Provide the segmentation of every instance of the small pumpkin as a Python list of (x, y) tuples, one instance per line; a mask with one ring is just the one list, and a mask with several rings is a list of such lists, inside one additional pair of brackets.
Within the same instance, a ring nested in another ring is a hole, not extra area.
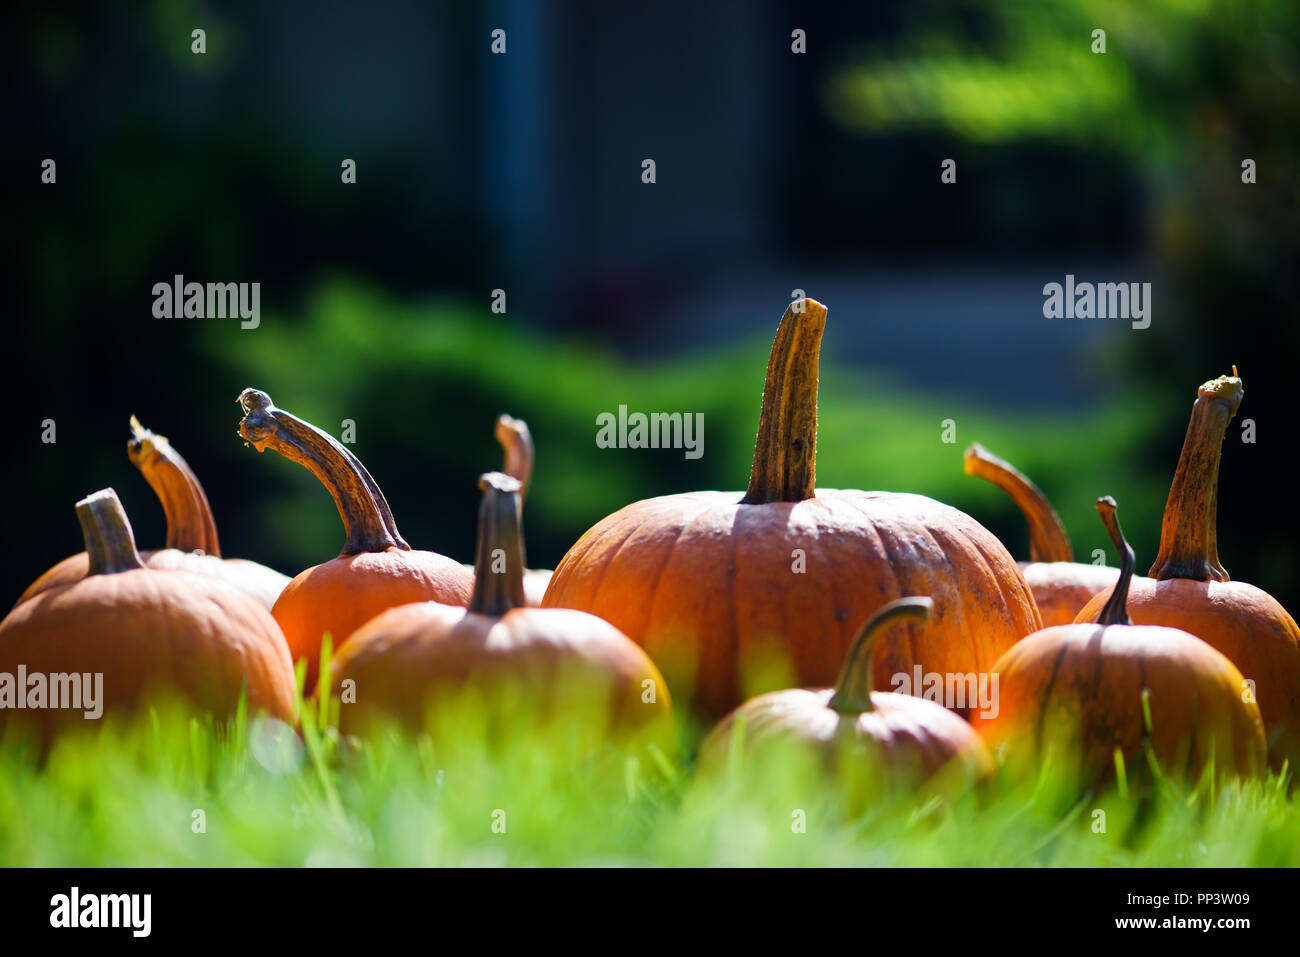
[[(504, 452), (503, 472), (519, 480), (521, 509), (530, 486), (535, 454), (530, 431), (525, 421), (503, 414), (496, 421), (494, 433)], [(525, 568), (524, 573), (524, 588), (526, 604), (532, 607), (539, 607), (553, 573), (549, 570)]]
[(1252, 778), (1267, 766), (1264, 726), (1259, 707), (1245, 696), (1243, 675), (1227, 657), (1187, 631), (1165, 626), (1133, 624), (1128, 613), (1135, 554), (1121, 533), (1114, 498), (1098, 499), (1098, 511), (1121, 557), (1120, 576), (1099, 610), (1096, 621), (1044, 628), (1012, 646), (993, 668), (998, 681), (997, 714), (972, 716), (976, 727), (990, 743), (1019, 750), (1037, 759), (1050, 750), (1083, 781), (1107, 780), (1115, 771), (1115, 751), (1122, 755), (1126, 769), (1140, 766), (1147, 743), (1164, 773), (1194, 778), (1212, 763), (1218, 774)]
[(815, 488), (818, 361), (827, 308), (805, 298), (786, 309), (771, 352), (748, 492), (690, 492), (633, 503), (597, 523), (569, 550), (555, 570), (542, 606), (580, 609), (604, 617), (648, 651), (675, 688), (693, 686), (693, 704), (706, 717), (719, 717), (741, 702), (741, 679), (775, 648), (792, 664), (796, 684), (827, 687), (834, 679), (860, 622), (893, 599), (909, 594), (929, 594), (936, 603), (931, 627), (911, 641), (893, 640), (880, 647), (876, 660), (878, 684), (919, 664), (926, 672), (985, 672), (1009, 644), (1040, 626), (1031, 593), (1010, 554), (988, 530), (959, 510), (920, 495)]
[(283, 630), (294, 660), (307, 660), (307, 690), (315, 686), (322, 636), (330, 633), (336, 649), (362, 624), (388, 608), (416, 601), (435, 600), (453, 604), (467, 603), (473, 589), (473, 575), (459, 563), (437, 553), (413, 550), (399, 533), (383, 493), (360, 461), (332, 436), (274, 405), (268, 394), (248, 388), (238, 397), (245, 414), (239, 425), (240, 435), (260, 453), (269, 448), (308, 469), (324, 484), (336, 503), (345, 531), (345, 543), (338, 557), (300, 572), (285, 587), (271, 610)]
[(643, 651), (605, 620), (577, 611), (526, 607), (523, 589), (523, 553), (520, 514), (521, 482), (503, 473), (487, 473), (478, 480), (484, 496), (480, 507), (474, 594), (467, 608), (432, 602), (409, 604), (387, 610), (354, 632), (331, 663), (329, 683), (336, 694), (346, 680), (353, 683), (355, 702), (340, 704), (340, 731), (363, 730), (378, 717), (394, 719), (413, 729), (423, 728), (429, 705), (472, 687), (498, 700), (516, 691), (539, 698), (542, 712), (561, 707), (608, 714), (614, 732), (643, 731), (670, 745), (670, 696), (659, 671)]
[[(148, 568), (179, 569), (217, 576), (249, 593), (269, 610), (289, 580), (288, 576), (258, 563), (238, 558), (222, 558), (215, 522), (204, 490), (187, 462), (165, 437), (146, 430), (134, 415), (130, 421), (133, 436), (127, 445), (128, 457), (148, 482), (163, 506), (168, 530), (164, 549), (143, 552), (141, 556)], [(23, 601), (52, 587), (82, 579), (88, 570), (88, 555), (83, 551), (58, 563), (33, 582), (18, 600)]]
[(929, 778), (955, 762), (963, 774), (978, 779), (992, 771), (993, 762), (983, 742), (967, 722), (935, 702), (911, 695), (873, 690), (873, 657), (880, 638), (892, 625), (906, 618), (928, 621), (934, 604), (930, 597), (902, 597), (883, 606), (861, 627), (846, 657), (833, 689), (790, 689), (765, 693), (734, 710), (712, 731), (701, 747), (701, 766), (717, 768), (730, 757), (734, 740), (743, 741), (744, 753), (791, 741), (816, 749), (832, 771), (844, 759), (859, 760), (868, 753), (881, 769), (914, 783)]
[[(1129, 592), (1128, 611), (1135, 623), (1181, 628), (1198, 636), (1227, 656), (1254, 685), (1254, 691), (1269, 739), (1272, 765), (1278, 769), (1288, 757), (1292, 768), (1300, 767), (1300, 629), (1290, 614), (1268, 593), (1251, 584), (1231, 580), (1217, 553), (1217, 506), (1219, 466), (1227, 426), (1237, 412), (1244, 395), (1243, 383), (1235, 374), (1205, 382), (1199, 389), (1164, 513), (1159, 553), (1147, 576), (1135, 578)], [(1109, 597), (1109, 590), (1094, 597), (1079, 613), (1079, 621), (1094, 616)]]
[(982, 478), (1001, 488), (1013, 500), (1028, 522), (1030, 537), (1030, 561), (1018, 564), (1033, 594), (1044, 627), (1072, 623), (1085, 604), (1097, 593), (1113, 585), (1119, 575), (1116, 568), (1075, 562), (1071, 543), (1059, 516), (1039, 488), (1014, 466), (975, 443), (964, 454), (965, 474)]
[[(295, 719), (297, 696), (294, 672), (282, 634), (268, 611), (247, 593), (215, 576), (146, 567), (137, 553), (130, 524), (113, 489), (104, 489), (76, 503), (88, 557), (87, 574), (80, 579), (54, 586), (17, 606), (0, 624), (0, 673), (16, 674), (21, 665), (28, 675), (100, 674), (103, 713), (129, 713), (158, 694), (178, 696), (221, 719), (234, 714), (245, 686), (249, 708), (291, 722)], [(10, 701), (0, 712), (0, 723), (21, 716), (47, 735), (66, 724), (85, 726), (82, 711), (49, 709), (15, 712)]]

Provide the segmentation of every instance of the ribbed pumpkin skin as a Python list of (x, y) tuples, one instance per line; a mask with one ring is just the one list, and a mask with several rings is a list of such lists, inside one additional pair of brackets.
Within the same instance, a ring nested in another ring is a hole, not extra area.
[[(269, 611), (290, 580), (288, 576), (255, 562), (245, 559), (228, 559), (169, 548), (142, 552), (140, 557), (148, 567), (161, 570), (183, 570), (215, 577), (234, 585), (252, 596)], [(53, 587), (78, 581), (85, 577), (88, 567), (88, 557), (84, 551), (65, 559), (54, 565), (29, 586), (19, 599), (19, 603)]]
[[(0, 672), (15, 673), (19, 664), (25, 665), (28, 673), (102, 672), (105, 713), (133, 711), (154, 691), (182, 697), (221, 719), (234, 714), (243, 682), (247, 679), (249, 707), (290, 722), (295, 720), (297, 697), (292, 665), (281, 632), (269, 613), (248, 595), (233, 586), (210, 577), (187, 572), (140, 569), (94, 576), (50, 589), (17, 606), (0, 625)], [(48, 731), (63, 723), (87, 725), (80, 712), (45, 710), (16, 712)], [(0, 711), (0, 723), (8, 712)]]
[(1033, 594), (1044, 628), (1073, 623), (1081, 610), (1100, 592), (1113, 586), (1120, 571), (1113, 567), (1061, 561), (1057, 562), (1021, 562), (1020, 568)]
[[(84, 551), (65, 558), (51, 567), (30, 584), (15, 603), (15, 607), (36, 595), (56, 587), (71, 584), (85, 578), (89, 567), (89, 557)], [(139, 553), (142, 560), (147, 564), (156, 552), (144, 551)]]
[[(542, 696), (546, 707), (577, 704), (572, 698), (581, 693), (597, 711), (608, 713), (614, 728), (642, 727), (658, 723), (670, 732), (671, 701), (662, 677), (645, 653), (603, 620), (580, 612), (519, 607), (497, 617), (429, 601), (390, 609), (355, 632), (331, 665), (331, 684), (337, 689), (345, 679), (355, 681), (356, 702), (340, 707), (340, 728), (345, 734), (363, 730), (371, 720), (382, 715), (396, 719), (410, 729), (422, 728), (426, 705), (472, 687), (496, 698), (512, 682), (515, 690)], [(657, 690), (654, 703), (643, 702), (643, 681), (652, 680)]]
[[(695, 674), (693, 704), (706, 716), (719, 716), (741, 702), (740, 670), (769, 642), (785, 649), (793, 664), (797, 685), (831, 686), (859, 623), (888, 602), (905, 595), (932, 595), (936, 606), (928, 628), (907, 627), (879, 646), (874, 673), (878, 687), (891, 688), (890, 676), (922, 664), (924, 672), (985, 672), (1014, 641), (1040, 627), (1031, 592), (1009, 553), (994, 536), (966, 514), (928, 498), (912, 494), (818, 489), (814, 499), (743, 506), (741, 492), (701, 492), (661, 497), (634, 503), (604, 519), (580, 538), (556, 569), (542, 606), (580, 609), (602, 617), (646, 649), (671, 682)], [(796, 548), (805, 551), (806, 572), (795, 573)]]
[(835, 689), (789, 689), (763, 694), (741, 706), (716, 727), (701, 747), (701, 762), (721, 762), (726, 756), (737, 719), (744, 722), (746, 746), (760, 749), (767, 740), (784, 740), (792, 737), (822, 749), (827, 760), (839, 759), (845, 733), (850, 731), (856, 741), (875, 752), (892, 769), (905, 776), (910, 773), (917, 781), (931, 777), (956, 758), (978, 776), (990, 771), (994, 765), (983, 741), (968, 723), (935, 702), (907, 695), (884, 692), (871, 693), (872, 710), (847, 718), (828, 707)]
[(992, 744), (1016, 738), (1042, 750), (1045, 735), (1068, 733), (1068, 738), (1054, 738), (1053, 759), (1086, 778), (1114, 776), (1114, 748), (1121, 748), (1128, 769), (1141, 766), (1145, 731), (1142, 694), (1147, 689), (1152, 720), (1151, 746), (1164, 772), (1197, 774), (1212, 758), (1217, 771), (1233, 776), (1252, 777), (1266, 768), (1266, 747), (1259, 707), (1242, 699), (1243, 677), (1230, 661), (1207, 644), (1174, 628), (1131, 625), (1076, 624), (1046, 628), (1015, 644), (993, 668), (998, 678), (998, 714), (990, 718), (974, 712), (971, 723)]
[[(1244, 677), (1255, 682), (1255, 694), (1269, 740), (1275, 768), (1288, 756), (1294, 768), (1300, 760), (1300, 629), (1287, 611), (1269, 594), (1247, 582), (1231, 581), (1156, 580), (1144, 577), (1132, 579), (1128, 601), (1129, 615), (1135, 624), (1179, 628), (1199, 637), (1232, 661)], [(1095, 597), (1079, 614), (1080, 622), (1094, 617), (1109, 596), (1109, 589)]]
[(336, 651), (364, 623), (390, 608), (415, 602), (434, 601), (455, 605), (466, 605), (473, 591), (473, 573), (457, 562), (432, 552), (392, 548), (382, 551), (341, 556), (301, 572), (283, 589), (271, 612), (282, 629), (294, 662), (303, 657), (308, 661), (306, 688), (315, 687), (322, 638), (328, 631)]

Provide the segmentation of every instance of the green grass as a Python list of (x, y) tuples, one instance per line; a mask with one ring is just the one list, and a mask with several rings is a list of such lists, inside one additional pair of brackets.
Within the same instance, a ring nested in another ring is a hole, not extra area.
[[(1300, 809), (1279, 780), (1187, 788), (1160, 779), (1139, 788), (1130, 777), (1123, 790), (1079, 797), (1047, 764), (1017, 771), (1007, 764), (985, 789), (949, 791), (946, 797), (908, 790), (878, 793), (865, 807), (849, 814), (836, 791), (793, 751), (716, 774), (702, 774), (657, 752), (622, 753), (582, 730), (532, 727), (510, 714), (463, 714), (450, 744), (385, 731), (362, 743), (317, 726), (319, 708), (306, 702), (302, 735), (240, 715), (221, 726), (160, 708), (127, 726), (105, 720), (89, 733), (63, 739), (43, 758), (9, 740), (0, 752), (0, 866), (368, 865), (453, 866), (461, 865), (1212, 866), (1295, 866), (1300, 863)], [(476, 730), (491, 724), (512, 728), (489, 748)]]

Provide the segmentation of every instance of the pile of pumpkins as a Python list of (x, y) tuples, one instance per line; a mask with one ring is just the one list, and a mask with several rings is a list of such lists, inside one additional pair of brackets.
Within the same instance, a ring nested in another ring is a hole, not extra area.
[[(339, 731), (363, 734), (376, 718), (425, 727), (431, 701), (465, 690), (523, 686), (561, 709), (580, 697), (607, 715), (610, 736), (666, 723), (674, 696), (716, 727), (700, 748), (704, 763), (792, 741), (839, 762), (869, 756), (883, 772), (926, 777), (955, 764), (984, 775), (996, 750), (1066, 753), (1083, 775), (1105, 776), (1119, 760), (1156, 760), (1168, 772), (1249, 777), (1300, 759), (1300, 629), (1278, 602), (1253, 585), (1231, 581), (1217, 558), (1217, 481), (1222, 443), (1244, 394), (1235, 372), (1200, 386), (1166, 507), (1159, 554), (1147, 577), (1138, 577), (1111, 498), (1098, 499), (1098, 511), (1120, 557), (1120, 568), (1074, 563), (1068, 536), (1044, 495), (1015, 468), (976, 445), (965, 453), (965, 471), (1001, 486), (1024, 512), (1030, 528), (1030, 562), (1018, 564), (996, 536), (961, 511), (921, 495), (815, 487), (818, 368), (826, 308), (807, 298), (788, 306), (771, 350), (748, 490), (676, 494), (633, 503), (597, 523), (574, 544), (553, 572), (526, 569), (521, 517), (534, 454), (526, 424), (504, 415), (496, 425), (506, 467), (483, 475), (475, 565), (408, 546), (376, 481), (345, 445), (249, 388), (241, 394), (240, 435), (259, 452), (271, 449), (309, 469), (332, 494), (345, 530), (341, 554), (290, 578), (251, 561), (223, 558), (205, 493), (186, 463), (167, 441), (135, 423), (127, 452), (161, 499), (169, 527), (165, 548), (138, 554), (128, 520), (111, 488), (76, 504), (86, 549), (37, 578), (0, 625), (0, 672), (103, 672), (106, 711), (131, 711), (160, 689), (226, 717), (245, 693), (250, 707), (291, 723), (297, 720), (296, 661), (305, 663), (306, 691), (340, 698)], [(983, 710), (882, 690), (896, 674), (998, 676), (996, 707)], [(742, 701), (743, 676), (776, 647), (802, 686)], [(327, 674), (317, 674), (325, 635), (336, 648)], [(58, 715), (27, 715), (53, 733)]]

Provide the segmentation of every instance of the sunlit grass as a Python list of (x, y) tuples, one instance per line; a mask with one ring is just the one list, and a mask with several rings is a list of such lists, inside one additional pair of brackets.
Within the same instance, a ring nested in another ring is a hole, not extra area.
[[(428, 738), (378, 730), (365, 743), (317, 726), (319, 710), (306, 701), (300, 737), (285, 726), (238, 717), (222, 726), (161, 708), (128, 725), (106, 720), (84, 735), (62, 739), (44, 759), (9, 739), (0, 750), (0, 865), (126, 865), (490, 865), (1087, 866), (1300, 866), (1300, 810), (1278, 780), (1188, 788), (1162, 779), (1081, 796), (1049, 763), (1005, 764), (987, 786), (938, 794), (880, 789), (866, 806), (849, 812), (837, 788), (800, 751), (770, 751), (761, 759), (705, 774), (661, 754), (621, 752), (581, 726), (531, 727), (523, 721), (502, 737), (502, 715), (457, 714), (455, 743), (439, 748)], [(491, 747), (476, 738), (475, 727), (496, 726)], [(682, 727), (683, 741), (695, 741), (700, 729)]]

